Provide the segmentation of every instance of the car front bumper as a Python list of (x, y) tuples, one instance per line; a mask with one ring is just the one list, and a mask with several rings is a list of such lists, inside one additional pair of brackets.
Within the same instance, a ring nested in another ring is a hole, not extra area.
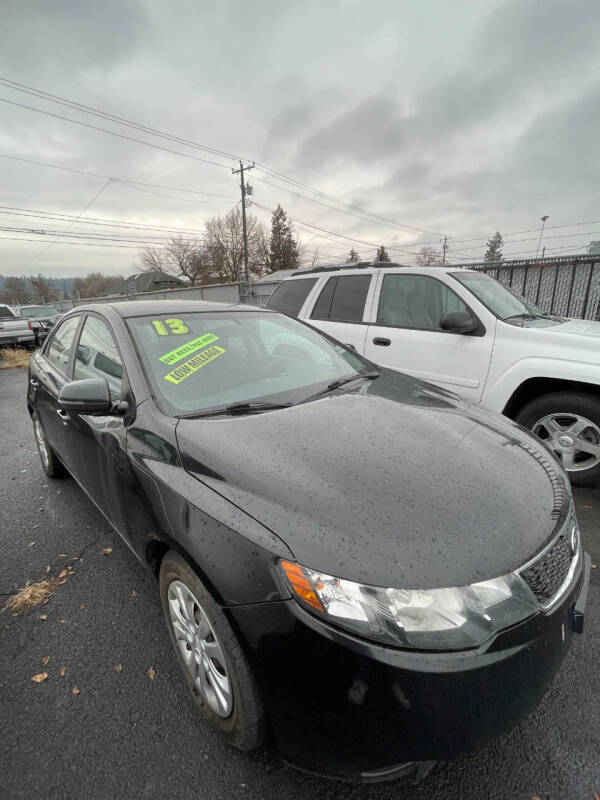
[(452, 758), (508, 731), (538, 704), (567, 653), (574, 629), (581, 629), (591, 560), (586, 555), (569, 591), (552, 613), (540, 614), (504, 632), (478, 650), (438, 653), (401, 650), (362, 640), (324, 623), (290, 600), (227, 609), (244, 640), (282, 757), (304, 770), (337, 777), (368, 779), (372, 776), (389, 774), (407, 763)]

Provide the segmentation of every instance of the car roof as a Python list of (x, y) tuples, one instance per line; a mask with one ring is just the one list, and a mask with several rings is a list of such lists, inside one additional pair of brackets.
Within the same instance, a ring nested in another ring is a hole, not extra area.
[(112, 309), (123, 318), (132, 318), (155, 314), (161, 316), (195, 312), (218, 312), (229, 313), (234, 312), (263, 311), (267, 313), (277, 313), (272, 310), (261, 307), (244, 304), (231, 304), (203, 301), (161, 300), (127, 301), (108, 303), (96, 303), (77, 306), (70, 310), (75, 312)]
[(463, 267), (458, 267), (450, 265), (408, 266), (394, 262), (359, 262), (357, 263), (348, 263), (324, 265), (307, 270), (297, 271), (290, 276), (283, 278), (283, 282), (300, 279), (308, 277), (318, 277), (318, 275), (344, 271), (360, 274), (370, 274), (374, 272), (385, 272), (389, 270), (397, 271), (400, 270), (409, 274), (422, 274), (424, 269), (428, 275), (431, 271), (438, 271), (446, 273), (451, 272), (473, 272)]

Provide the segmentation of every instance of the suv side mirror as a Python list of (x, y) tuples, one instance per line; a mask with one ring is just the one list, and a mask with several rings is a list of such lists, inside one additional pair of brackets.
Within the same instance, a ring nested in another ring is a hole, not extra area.
[(58, 404), (60, 409), (76, 414), (108, 414), (112, 407), (112, 403), (108, 384), (106, 380), (101, 378), (93, 378), (73, 381), (66, 384), (59, 393)]
[(439, 324), (441, 329), (447, 331), (459, 334), (471, 334), (478, 330), (480, 325), (479, 321), (470, 313), (466, 311), (454, 311), (452, 312), (447, 312), (442, 316)]

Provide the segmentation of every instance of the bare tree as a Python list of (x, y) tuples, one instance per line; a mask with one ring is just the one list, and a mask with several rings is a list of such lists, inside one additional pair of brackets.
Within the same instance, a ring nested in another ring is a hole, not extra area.
[(30, 282), (32, 287), (32, 296), (35, 301), (44, 303), (56, 301), (60, 299), (60, 291), (39, 273), (38, 276), (30, 278)]
[(439, 252), (434, 248), (430, 246), (423, 246), (416, 257), (416, 263), (420, 266), (432, 266), (441, 263), (441, 257)]
[(24, 277), (10, 276), (5, 279), (4, 287), (0, 292), (0, 302), (17, 305), (27, 304), (31, 302), (32, 296), (31, 290), (28, 282)]
[[(243, 227), (241, 210), (236, 207), (222, 216), (216, 216), (206, 222), (206, 236), (204, 248), (210, 272), (214, 279), (226, 282), (236, 282), (243, 278), (244, 249), (243, 242)], [(248, 214), (247, 220), (248, 257), (250, 271), (257, 276), (268, 271), (268, 235), (265, 227), (254, 215)]]
[(139, 261), (144, 271), (154, 271), (158, 270), (177, 277), (186, 279), (193, 283), (199, 283), (203, 282), (205, 267), (202, 248), (196, 240), (187, 239), (180, 235), (170, 238), (166, 246), (162, 248), (146, 248), (140, 252)]
[(105, 275), (99, 272), (93, 272), (82, 278), (75, 278), (72, 289), (73, 297), (88, 298), (100, 296), (114, 285), (123, 280), (122, 275)]

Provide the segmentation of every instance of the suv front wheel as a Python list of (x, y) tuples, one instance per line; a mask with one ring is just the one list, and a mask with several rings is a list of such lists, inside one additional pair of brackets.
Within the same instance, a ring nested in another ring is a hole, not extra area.
[(600, 482), (600, 399), (594, 396), (575, 392), (557, 392), (538, 397), (523, 407), (516, 416), (516, 421), (532, 431), (537, 436), (555, 453), (569, 474), (571, 481), (574, 485), (591, 486)]

